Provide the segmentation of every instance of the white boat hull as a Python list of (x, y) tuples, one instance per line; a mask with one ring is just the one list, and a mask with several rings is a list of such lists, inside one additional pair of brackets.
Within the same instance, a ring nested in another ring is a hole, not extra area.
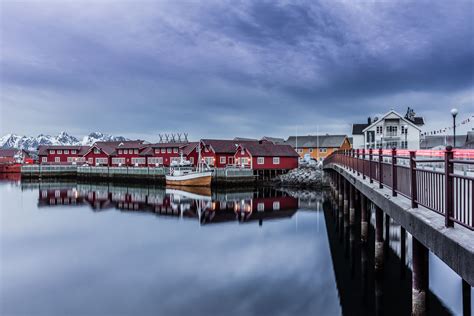
[(166, 185), (192, 186), (210, 186), (211, 184), (212, 172), (198, 172), (194, 173), (189, 173), (182, 175), (166, 175)]

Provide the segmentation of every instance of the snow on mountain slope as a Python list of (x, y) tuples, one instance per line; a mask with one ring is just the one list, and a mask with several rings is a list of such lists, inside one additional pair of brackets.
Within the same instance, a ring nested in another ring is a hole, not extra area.
[(121, 141), (128, 140), (124, 137), (120, 136), (114, 136), (98, 132), (94, 132), (84, 137), (81, 141), (77, 138), (63, 131), (56, 136), (45, 135), (41, 134), (36, 137), (16, 135), (17, 134), (8, 134), (0, 138), (0, 148), (18, 148), (32, 151), (36, 151), (39, 145), (91, 145), (95, 142), (100, 141)]

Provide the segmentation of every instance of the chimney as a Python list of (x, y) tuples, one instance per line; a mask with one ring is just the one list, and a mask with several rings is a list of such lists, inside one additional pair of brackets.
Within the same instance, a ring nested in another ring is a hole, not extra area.
[(368, 117), (368, 124), (371, 125), (372, 123), (371, 117)]

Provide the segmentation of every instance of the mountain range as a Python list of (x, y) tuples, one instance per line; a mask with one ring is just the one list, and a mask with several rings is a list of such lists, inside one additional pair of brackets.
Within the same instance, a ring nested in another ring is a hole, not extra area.
[(56, 136), (46, 135), (41, 134), (36, 137), (16, 135), (17, 134), (8, 134), (0, 138), (0, 148), (18, 148), (32, 151), (36, 151), (39, 145), (87, 145), (89, 146), (98, 141), (123, 141), (128, 139), (122, 136), (114, 136), (98, 132), (94, 132), (84, 136), (81, 140), (63, 131)]

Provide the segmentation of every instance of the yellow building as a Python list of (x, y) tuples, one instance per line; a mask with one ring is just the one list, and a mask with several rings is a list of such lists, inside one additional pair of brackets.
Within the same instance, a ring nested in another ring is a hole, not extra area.
[(333, 152), (337, 150), (342, 150), (351, 149), (351, 144), (347, 135), (319, 135), (297, 136), (290, 136), (285, 143), (291, 145), (297, 152), (302, 159), (307, 153), (312, 158), (319, 160), (324, 159)]

